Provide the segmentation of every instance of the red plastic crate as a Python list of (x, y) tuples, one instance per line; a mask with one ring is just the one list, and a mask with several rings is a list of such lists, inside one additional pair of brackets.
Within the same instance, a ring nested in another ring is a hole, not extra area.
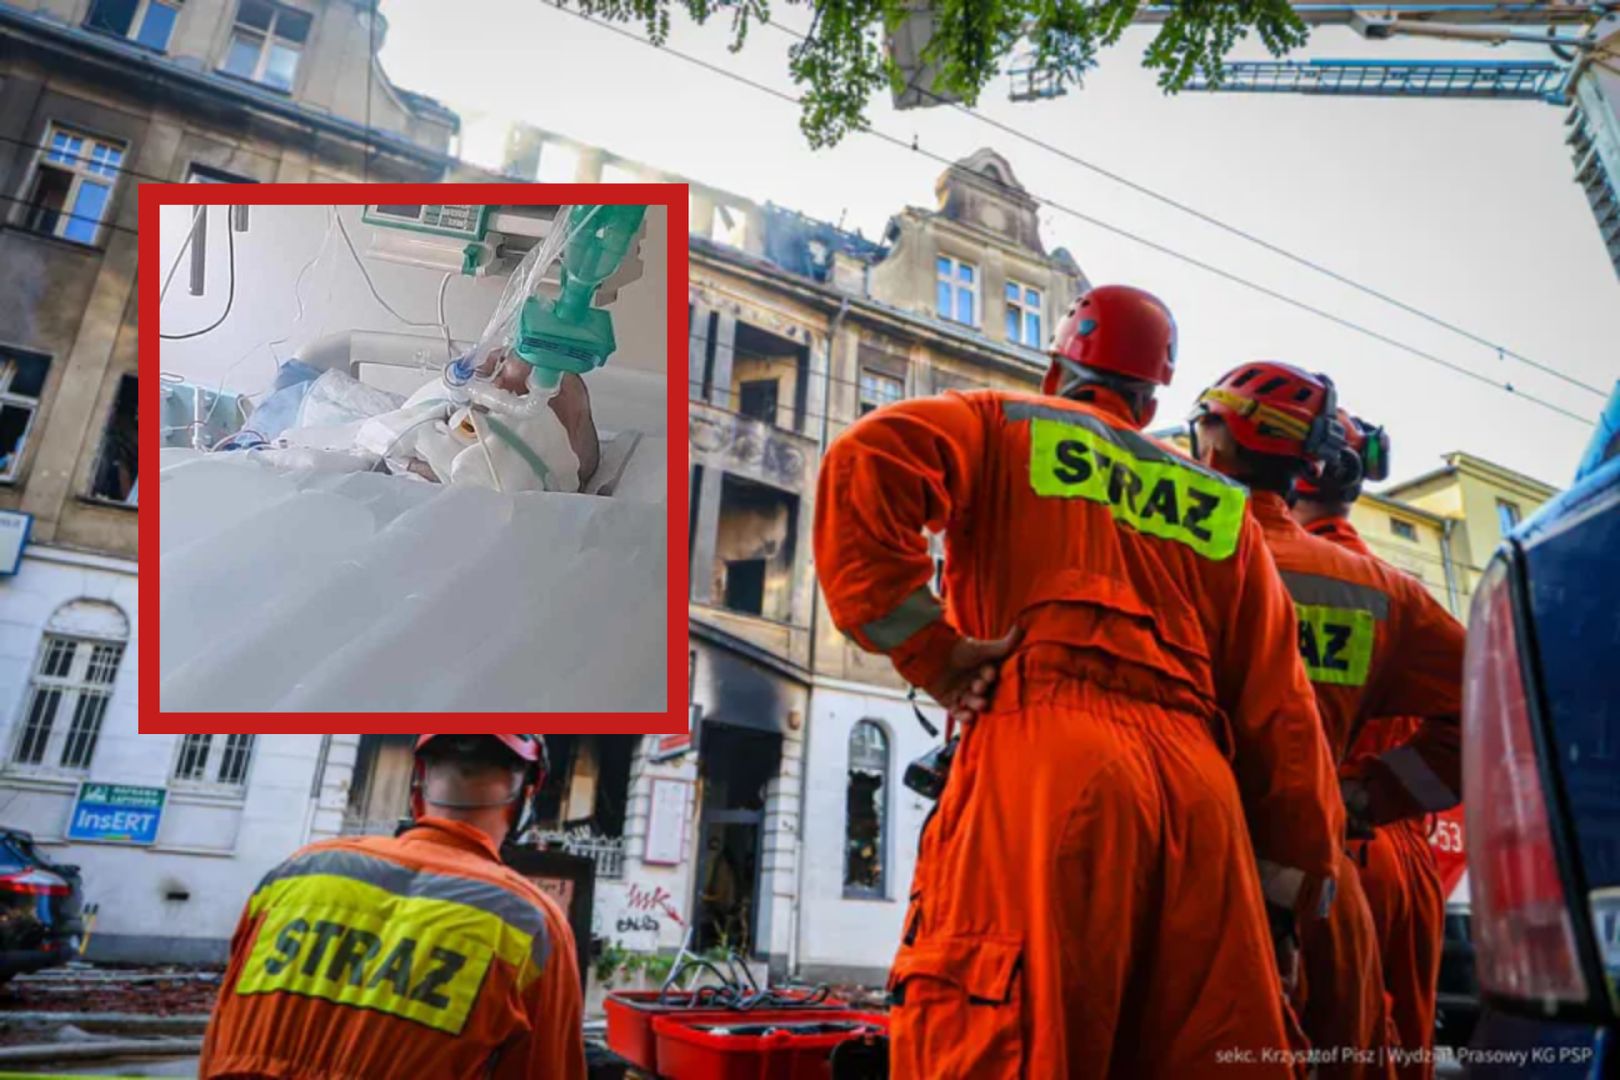
[(822, 1022), (854, 1022), (881, 1033), (887, 1030), (886, 1016), (849, 1010), (782, 1010), (770, 1012), (729, 1013), (721, 1017), (674, 1013), (654, 1017), (652, 1025), (657, 1045), (658, 1076), (663, 1080), (830, 1080), (830, 1056), (835, 1046), (860, 1035), (853, 1031), (807, 1034), (782, 1031), (762, 1034), (716, 1034), (693, 1025)]
[(657, 1042), (652, 1024), (655, 1017), (676, 1014), (689, 1018), (705, 1017), (738, 1018), (768, 1016), (772, 1017), (814, 1015), (845, 1009), (844, 1003), (833, 998), (814, 1005), (800, 1005), (790, 1009), (757, 1008), (746, 1012), (720, 1008), (693, 1008), (690, 1003), (694, 994), (690, 991), (673, 991), (669, 996), (671, 1004), (661, 1004), (659, 990), (611, 992), (604, 1000), (608, 1045), (614, 1053), (631, 1062), (640, 1070), (658, 1075)]

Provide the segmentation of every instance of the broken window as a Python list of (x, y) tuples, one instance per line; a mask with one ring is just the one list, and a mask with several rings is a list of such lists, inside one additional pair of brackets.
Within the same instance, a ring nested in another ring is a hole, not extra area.
[(858, 415), (863, 416), (885, 405), (901, 400), (904, 395), (904, 384), (902, 380), (893, 376), (863, 368), (860, 373), (859, 388), (860, 393)]
[[(82, 773), (90, 767), (125, 647), (123, 640), (96, 640), (51, 633), (45, 634), (23, 712), (23, 723), (13, 756), (13, 763)], [(95, 602), (76, 602), (93, 607)]]
[(93, 498), (133, 507), (137, 505), (137, 376), (123, 375), (102, 440), (91, 490)]
[(778, 395), (780, 380), (776, 378), (745, 381), (741, 383), (738, 410), (739, 414), (773, 424), (776, 420)]
[(211, 735), (207, 734), (186, 734), (180, 744), (174, 770), (174, 780), (183, 782), (240, 790), (245, 789), (255, 736), (248, 734)]
[(312, 23), (312, 16), (308, 13), (262, 0), (239, 0), (235, 22), (221, 71), (283, 91), (291, 91), (302, 51)]
[(715, 545), (714, 593), (727, 609), (780, 622), (789, 620), (793, 587), (795, 541), (798, 527), (798, 498), (789, 492), (729, 474), (722, 478), (720, 510)]
[(844, 884), (846, 895), (882, 898), (885, 894), (884, 885), (886, 802), (889, 759), (887, 734), (876, 721), (862, 720), (854, 726), (850, 734), (846, 810), (846, 846)]
[(176, 23), (181, 5), (180, 0), (94, 0), (85, 25), (89, 28), (122, 37), (159, 52), (165, 51)]
[(740, 320), (736, 326), (731, 350), (732, 360), (731, 382), (727, 389), (727, 405), (738, 413), (787, 430), (804, 431), (809, 383), (809, 351), (801, 342)]
[(122, 145), (99, 139), (53, 124), (47, 131), (43, 149), (24, 202), (23, 225), (30, 230), (87, 245), (97, 242), (125, 151)]
[(742, 250), (746, 247), (747, 231), (747, 216), (741, 209), (729, 207), (722, 204), (715, 204), (710, 239), (718, 244)]
[(49, 357), (0, 347), (0, 482), (13, 481), (18, 478), (27, 440), (32, 430), (50, 363)]

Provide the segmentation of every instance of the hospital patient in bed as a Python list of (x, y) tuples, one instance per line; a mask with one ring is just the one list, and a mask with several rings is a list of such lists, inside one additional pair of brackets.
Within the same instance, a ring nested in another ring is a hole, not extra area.
[(359, 383), (343, 371), (329, 371), (320, 376), (325, 398), (345, 399), (347, 423), (306, 424), (284, 431), (267, 454), (285, 465), (350, 470), (372, 467), (436, 482), (484, 486), (503, 491), (587, 491), (600, 466), (603, 453), (586, 384), (577, 374), (565, 373), (548, 401), (534, 398), (528, 383), (530, 366), (503, 349), (493, 350), (481, 365), (478, 378), (460, 393), (435, 376), (403, 402)]

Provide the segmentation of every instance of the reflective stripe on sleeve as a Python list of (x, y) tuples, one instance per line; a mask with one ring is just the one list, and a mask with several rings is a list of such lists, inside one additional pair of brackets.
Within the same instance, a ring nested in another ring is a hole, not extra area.
[(1401, 746), (1381, 755), (1380, 759), (1418, 805), (1427, 813), (1448, 809), (1459, 801), (1458, 796), (1433, 770), (1418, 751), (1410, 746)]
[(1289, 593), (1296, 604), (1319, 605), (1368, 611), (1378, 620), (1388, 619), (1390, 601), (1388, 595), (1379, 589), (1322, 575), (1283, 570), (1279, 572)]
[(909, 594), (889, 613), (862, 626), (861, 631), (879, 650), (887, 652), (899, 647), (914, 635), (942, 617), (945, 610), (925, 585)]

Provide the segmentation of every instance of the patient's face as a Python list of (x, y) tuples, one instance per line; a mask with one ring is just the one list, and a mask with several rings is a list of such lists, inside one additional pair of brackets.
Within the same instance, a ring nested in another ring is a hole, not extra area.
[[(588, 390), (582, 378), (576, 374), (565, 373), (549, 405), (569, 435), (571, 446), (580, 462), (580, 483), (582, 488), (598, 468), (600, 453), (599, 439), (592, 416)], [(495, 370), (495, 386), (519, 396), (527, 395), (530, 365), (504, 350), (495, 350), (487, 363), (499, 365)]]

